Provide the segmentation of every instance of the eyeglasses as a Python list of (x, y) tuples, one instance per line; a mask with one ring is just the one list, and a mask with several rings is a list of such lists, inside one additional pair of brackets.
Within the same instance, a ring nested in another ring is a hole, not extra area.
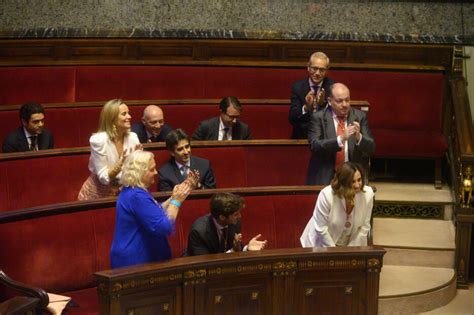
[(317, 73), (318, 71), (322, 74), (326, 72), (328, 70), (327, 68), (323, 68), (311, 66), (308, 65), (308, 70), (312, 73)]

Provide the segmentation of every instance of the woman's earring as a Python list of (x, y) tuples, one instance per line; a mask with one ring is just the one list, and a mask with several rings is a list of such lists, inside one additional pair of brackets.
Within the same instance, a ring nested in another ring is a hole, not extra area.
[(115, 134), (117, 132), (117, 128), (115, 124), (113, 124), (113, 130)]

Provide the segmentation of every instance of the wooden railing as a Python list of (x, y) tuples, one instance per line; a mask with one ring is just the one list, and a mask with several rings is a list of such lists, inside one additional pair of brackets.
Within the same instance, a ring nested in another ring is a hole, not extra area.
[(455, 206), (456, 230), (456, 267), (458, 287), (467, 288), (469, 283), (470, 266), (473, 262), (470, 260), (472, 248), (471, 239), (472, 227), (474, 223), (474, 202), (473, 198), (474, 166), (474, 135), (472, 121), (472, 116), (467, 91), (467, 85), (466, 81), (462, 75), (462, 53), (459, 53), (455, 61), (454, 68), (455, 75), (451, 76), (449, 80), (449, 97), (447, 110), (450, 114), (451, 119), (449, 145), (450, 168), (452, 180), (452, 189), (456, 202)]
[(179, 258), (163, 263), (117, 269), (96, 273), (100, 303), (100, 315), (145, 313), (162, 314), (270, 314), (278, 315), (291, 314), (377, 314), (378, 306), (379, 276), (382, 266), (382, 260), (385, 250), (380, 247), (353, 247), (349, 248), (276, 249), (259, 252), (244, 252), (229, 254), (221, 254)]

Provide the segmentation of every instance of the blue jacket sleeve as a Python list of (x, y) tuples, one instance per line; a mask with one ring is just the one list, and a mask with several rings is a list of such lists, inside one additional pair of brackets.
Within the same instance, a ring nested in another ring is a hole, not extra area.
[(165, 236), (169, 235), (173, 232), (175, 221), (170, 219), (161, 205), (154, 200), (150, 194), (144, 191), (138, 191), (133, 197), (131, 201), (136, 218), (138, 222), (144, 229), (147, 232), (154, 235)]

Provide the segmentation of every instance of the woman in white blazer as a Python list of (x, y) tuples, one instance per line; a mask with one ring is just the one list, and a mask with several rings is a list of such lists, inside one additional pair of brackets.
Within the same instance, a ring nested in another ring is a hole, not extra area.
[(364, 184), (363, 172), (359, 165), (349, 162), (345, 162), (337, 171), (330, 185), (321, 190), (316, 203), (313, 215), (308, 222), (304, 231), (300, 238), (301, 243), (303, 247), (323, 247), (346, 246), (367, 246), (367, 236), (370, 230), (370, 222), (373, 204), (373, 200), (374, 194), (372, 188)]
[(129, 113), (128, 106), (120, 99), (114, 99), (107, 102), (103, 107), (100, 114), (99, 130), (90, 137), (91, 153), (88, 167), (91, 173), (89, 177), (84, 183), (78, 195), (78, 200), (90, 200), (107, 197), (116, 196), (119, 190), (118, 180), (120, 177), (124, 158), (133, 151), (141, 148), (137, 134), (130, 132), (131, 124), (131, 116)]

